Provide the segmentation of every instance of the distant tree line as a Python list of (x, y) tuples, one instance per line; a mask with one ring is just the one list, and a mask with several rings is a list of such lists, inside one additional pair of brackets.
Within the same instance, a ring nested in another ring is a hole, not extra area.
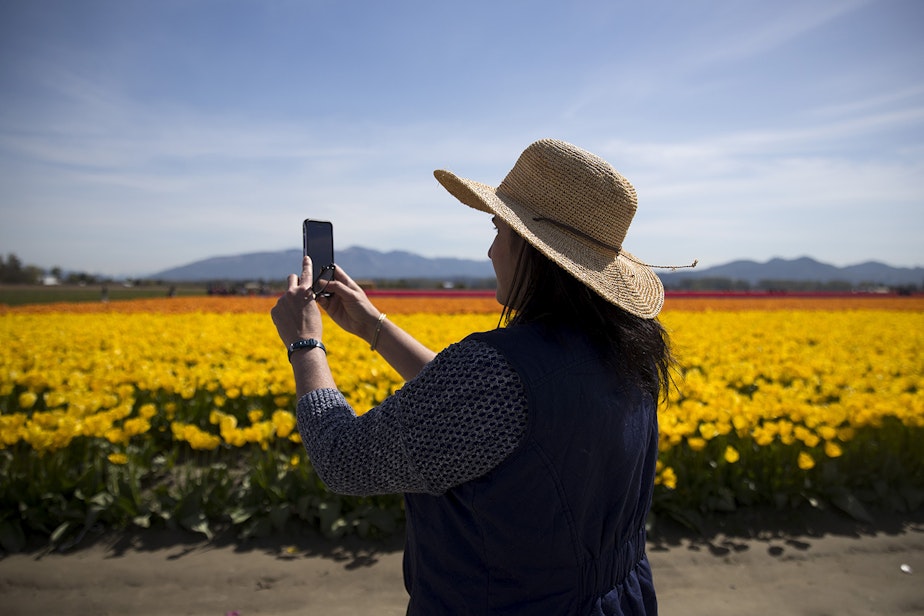
[(753, 284), (748, 281), (721, 277), (702, 277), (665, 281), (665, 288), (677, 291), (739, 291), (788, 292), (836, 292), (887, 291), (900, 294), (913, 294), (920, 291), (920, 287), (916, 285), (905, 285), (890, 287), (874, 282), (863, 282), (856, 284), (844, 280), (824, 281), (791, 280), (779, 279), (765, 279)]
[(24, 265), (20, 259), (14, 254), (10, 254), (6, 257), (0, 256), (0, 282), (13, 284), (30, 283), (34, 283), (40, 280), (44, 273), (43, 269), (30, 265)]
[(373, 279), (360, 281), (360, 285), (368, 289), (387, 289), (412, 290), (425, 289), (485, 290), (491, 290), (496, 288), (496, 278), (485, 278), (457, 277), (448, 279), (442, 278), (431, 278), (419, 277), (417, 278)]
[(24, 264), (15, 254), (11, 253), (5, 257), (0, 254), (0, 283), (9, 284), (34, 284), (42, 282), (43, 278), (47, 275), (62, 283), (75, 284), (89, 284), (105, 282), (107, 279), (81, 272), (70, 272), (65, 275), (61, 267), (55, 267), (47, 272), (42, 268), (37, 266)]

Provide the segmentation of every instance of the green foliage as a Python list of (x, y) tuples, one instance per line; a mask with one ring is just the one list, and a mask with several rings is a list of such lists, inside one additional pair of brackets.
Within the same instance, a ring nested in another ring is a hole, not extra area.
[[(79, 438), (66, 449), (40, 456), (21, 443), (0, 451), (0, 544), (6, 552), (22, 550), (29, 537), (43, 537), (54, 547), (64, 550), (78, 543), (91, 528), (182, 528), (209, 537), (232, 528), (242, 539), (286, 532), (300, 526), (313, 528), (332, 538), (348, 535), (386, 536), (399, 529), (405, 517), (401, 495), (358, 497), (336, 495), (327, 490), (309, 463), (292, 461), (301, 451), (300, 445), (281, 441), (267, 450), (255, 445), (238, 448), (222, 447), (209, 452), (175, 448), (164, 454), (154, 439), (128, 446), (126, 464), (109, 462), (105, 440)], [(713, 439), (706, 448), (695, 452), (685, 445), (662, 452), (662, 461), (677, 470), (677, 487), (656, 486), (653, 512), (697, 529), (705, 515), (753, 507), (773, 507), (784, 510), (808, 506), (834, 507), (859, 521), (869, 521), (868, 506), (905, 513), (924, 506), (924, 461), (915, 453), (924, 431), (887, 420), (881, 427), (861, 428), (839, 458), (826, 458), (820, 453), (818, 464), (809, 470), (799, 469), (796, 448), (777, 443), (766, 447), (732, 435)], [(732, 464), (722, 459), (722, 453), (729, 444), (741, 452), (741, 458)]]
[(0, 486), (0, 548), (13, 553), (25, 547), (28, 536), (45, 538), (53, 548), (66, 549), (77, 544), (92, 527), (119, 529), (131, 527), (185, 529), (211, 538), (218, 532), (233, 529), (241, 538), (264, 536), (302, 526), (311, 527), (332, 538), (350, 534), (381, 537), (397, 531), (403, 519), (403, 502), (400, 496), (347, 497), (329, 493), (308, 463), (292, 465), (292, 451), (263, 450), (258, 446), (202, 452), (176, 451), (158, 454), (153, 446), (130, 446), (127, 464), (113, 464), (106, 459), (104, 444), (80, 438), (65, 450), (39, 456), (22, 444), (0, 451), (0, 472), (6, 478)]
[[(850, 442), (843, 445), (843, 454), (835, 458), (827, 457), (821, 446), (810, 449), (817, 464), (809, 469), (800, 468), (798, 459), (805, 446), (788, 446), (778, 442), (762, 446), (749, 437), (739, 437), (733, 433), (712, 439), (704, 449), (694, 451), (686, 444), (670, 448), (660, 454), (661, 463), (677, 472), (676, 488), (656, 486), (653, 511), (697, 530), (703, 517), (715, 512), (729, 512), (750, 508), (768, 508), (782, 511), (807, 507), (837, 509), (859, 522), (871, 522), (869, 508), (901, 513), (919, 510), (924, 504), (924, 459), (919, 455), (918, 445), (924, 438), (924, 428), (907, 426), (895, 418), (886, 418), (881, 425), (860, 428)], [(730, 446), (740, 453), (740, 459), (731, 463), (724, 459), (724, 451)]]
[(44, 304), (60, 302), (99, 302), (105, 298), (106, 301), (121, 301), (126, 300), (167, 297), (172, 291), (177, 297), (190, 296), (206, 296), (206, 287), (199, 285), (178, 285), (174, 287), (167, 285), (139, 285), (127, 286), (111, 283), (106, 285), (98, 283), (96, 284), (69, 284), (53, 286), (43, 286), (39, 284), (29, 284), (0, 286), (0, 305), (19, 306), (30, 304)]

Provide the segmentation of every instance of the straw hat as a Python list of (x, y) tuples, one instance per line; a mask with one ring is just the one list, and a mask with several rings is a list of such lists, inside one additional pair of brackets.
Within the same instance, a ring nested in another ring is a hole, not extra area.
[(633, 186), (607, 162), (597, 156), (568, 143), (544, 138), (532, 144), (522, 153), (515, 165), (497, 188), (458, 176), (446, 170), (434, 171), (435, 178), (458, 200), (475, 209), (496, 215), (541, 252), (608, 301), (641, 318), (655, 318), (663, 306), (664, 290), (661, 281), (651, 269), (622, 248), (626, 233), (637, 208), (637, 197)]

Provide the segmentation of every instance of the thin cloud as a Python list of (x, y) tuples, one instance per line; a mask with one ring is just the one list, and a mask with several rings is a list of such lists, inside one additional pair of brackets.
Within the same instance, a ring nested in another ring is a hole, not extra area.
[(805, 36), (844, 16), (870, 5), (873, 0), (837, 0), (825, 2), (807, 2), (787, 4), (755, 2), (749, 3), (732, 3), (725, 6), (730, 17), (723, 19), (717, 15), (718, 19), (707, 29), (700, 32), (708, 34), (709, 39), (699, 41), (702, 47), (682, 59), (685, 64), (702, 68), (722, 63), (738, 62), (778, 49), (797, 38)]

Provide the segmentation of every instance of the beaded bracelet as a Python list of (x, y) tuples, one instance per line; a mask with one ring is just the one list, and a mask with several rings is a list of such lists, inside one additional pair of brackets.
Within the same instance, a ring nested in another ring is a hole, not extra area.
[(386, 313), (381, 313), (378, 319), (375, 331), (370, 346), (370, 350), (375, 351), (380, 333), (382, 328), (382, 324), (386, 317)]

